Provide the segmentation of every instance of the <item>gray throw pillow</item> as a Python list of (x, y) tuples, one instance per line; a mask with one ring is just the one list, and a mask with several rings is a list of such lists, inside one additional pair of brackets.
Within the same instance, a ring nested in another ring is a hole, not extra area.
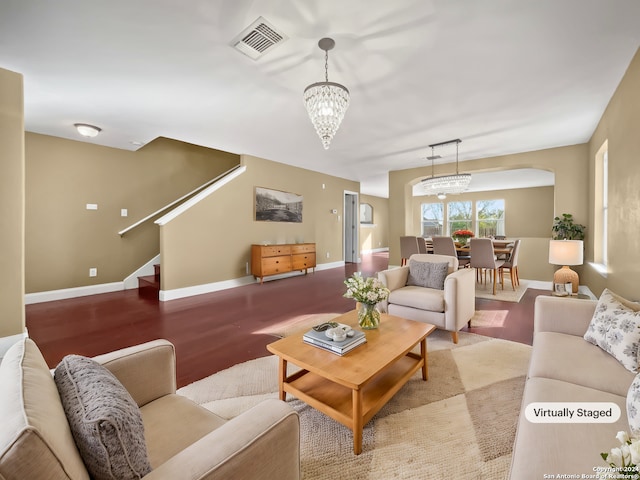
[(449, 266), (449, 262), (438, 263), (426, 262), (422, 262), (414, 260), (409, 260), (409, 273), (407, 281), (407, 285), (419, 286), (429, 288), (443, 290), (445, 279), (448, 273)]
[(100, 364), (89, 358), (76, 355), (67, 355), (55, 369), (54, 379), (76, 444), (87, 469), (93, 479), (139, 479), (151, 471), (144, 435), (144, 429), (140, 410), (132, 397), (112, 373)]

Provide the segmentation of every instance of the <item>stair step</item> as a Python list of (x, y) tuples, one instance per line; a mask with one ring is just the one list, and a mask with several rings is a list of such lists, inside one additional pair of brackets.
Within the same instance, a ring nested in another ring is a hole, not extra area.
[(139, 288), (147, 287), (151, 287), (155, 288), (160, 289), (160, 282), (156, 275), (150, 275), (148, 276), (142, 276), (138, 277), (138, 280)]

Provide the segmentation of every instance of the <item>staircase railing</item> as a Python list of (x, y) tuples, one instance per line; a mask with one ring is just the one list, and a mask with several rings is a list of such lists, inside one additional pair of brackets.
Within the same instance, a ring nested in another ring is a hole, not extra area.
[[(210, 193), (242, 173), (246, 170), (246, 166), (238, 165), (221, 174), (174, 201), (166, 205), (117, 233), (122, 236), (133, 229), (178, 204), (191, 197), (188, 201), (183, 203), (179, 208), (189, 203), (189, 208), (193, 203), (192, 201), (197, 198), (196, 204), (202, 197), (200, 195), (206, 191), (209, 192), (203, 196), (208, 196)], [(206, 190), (210, 186), (217, 187), (210, 191)], [(160, 224), (160, 219), (154, 223)], [(182, 210), (174, 216), (176, 216), (184, 210)], [(161, 218), (167, 217), (167, 215)]]

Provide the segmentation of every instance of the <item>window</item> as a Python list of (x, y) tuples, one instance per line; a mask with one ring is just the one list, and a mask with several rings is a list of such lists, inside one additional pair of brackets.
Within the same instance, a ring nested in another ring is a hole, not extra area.
[(596, 155), (595, 162), (595, 176), (594, 221), (594, 262), (597, 270), (606, 276), (608, 261), (607, 244), (608, 228), (607, 230), (608, 208), (608, 141), (605, 141)]
[(373, 224), (373, 209), (371, 205), (366, 203), (360, 203), (360, 224)]
[(422, 237), (443, 236), (443, 221), (444, 203), (430, 203), (421, 205), (422, 215)]
[(501, 236), (505, 235), (505, 204), (504, 200), (481, 200), (476, 202), (477, 237), (486, 237), (499, 235)]
[(473, 231), (472, 222), (473, 218), (472, 213), (472, 201), (467, 201), (463, 202), (448, 202), (448, 230), (447, 235), (450, 235), (453, 231), (464, 229)]

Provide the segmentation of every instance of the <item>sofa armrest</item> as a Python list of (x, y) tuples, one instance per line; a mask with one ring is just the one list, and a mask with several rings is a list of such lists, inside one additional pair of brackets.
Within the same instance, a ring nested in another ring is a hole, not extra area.
[(578, 336), (584, 336), (590, 323), (597, 304), (596, 300), (585, 300), (562, 297), (538, 296), (535, 301), (534, 314), (534, 338), (536, 332), (555, 332), (568, 334)]
[(94, 357), (97, 362), (102, 364), (115, 375), (131, 395), (138, 405), (142, 406), (162, 396), (176, 392), (176, 371), (175, 348), (168, 340), (156, 340)]
[(445, 309), (445, 329), (449, 331), (458, 331), (472, 318), (475, 312), (475, 269), (464, 268), (453, 272), (446, 277), (444, 287)]
[(275, 399), (268, 399), (216, 429), (150, 472), (144, 479), (190, 479), (225, 480), (232, 479), (273, 480), (297, 480), (301, 479), (300, 466), (300, 431), (298, 414), (286, 403)]

